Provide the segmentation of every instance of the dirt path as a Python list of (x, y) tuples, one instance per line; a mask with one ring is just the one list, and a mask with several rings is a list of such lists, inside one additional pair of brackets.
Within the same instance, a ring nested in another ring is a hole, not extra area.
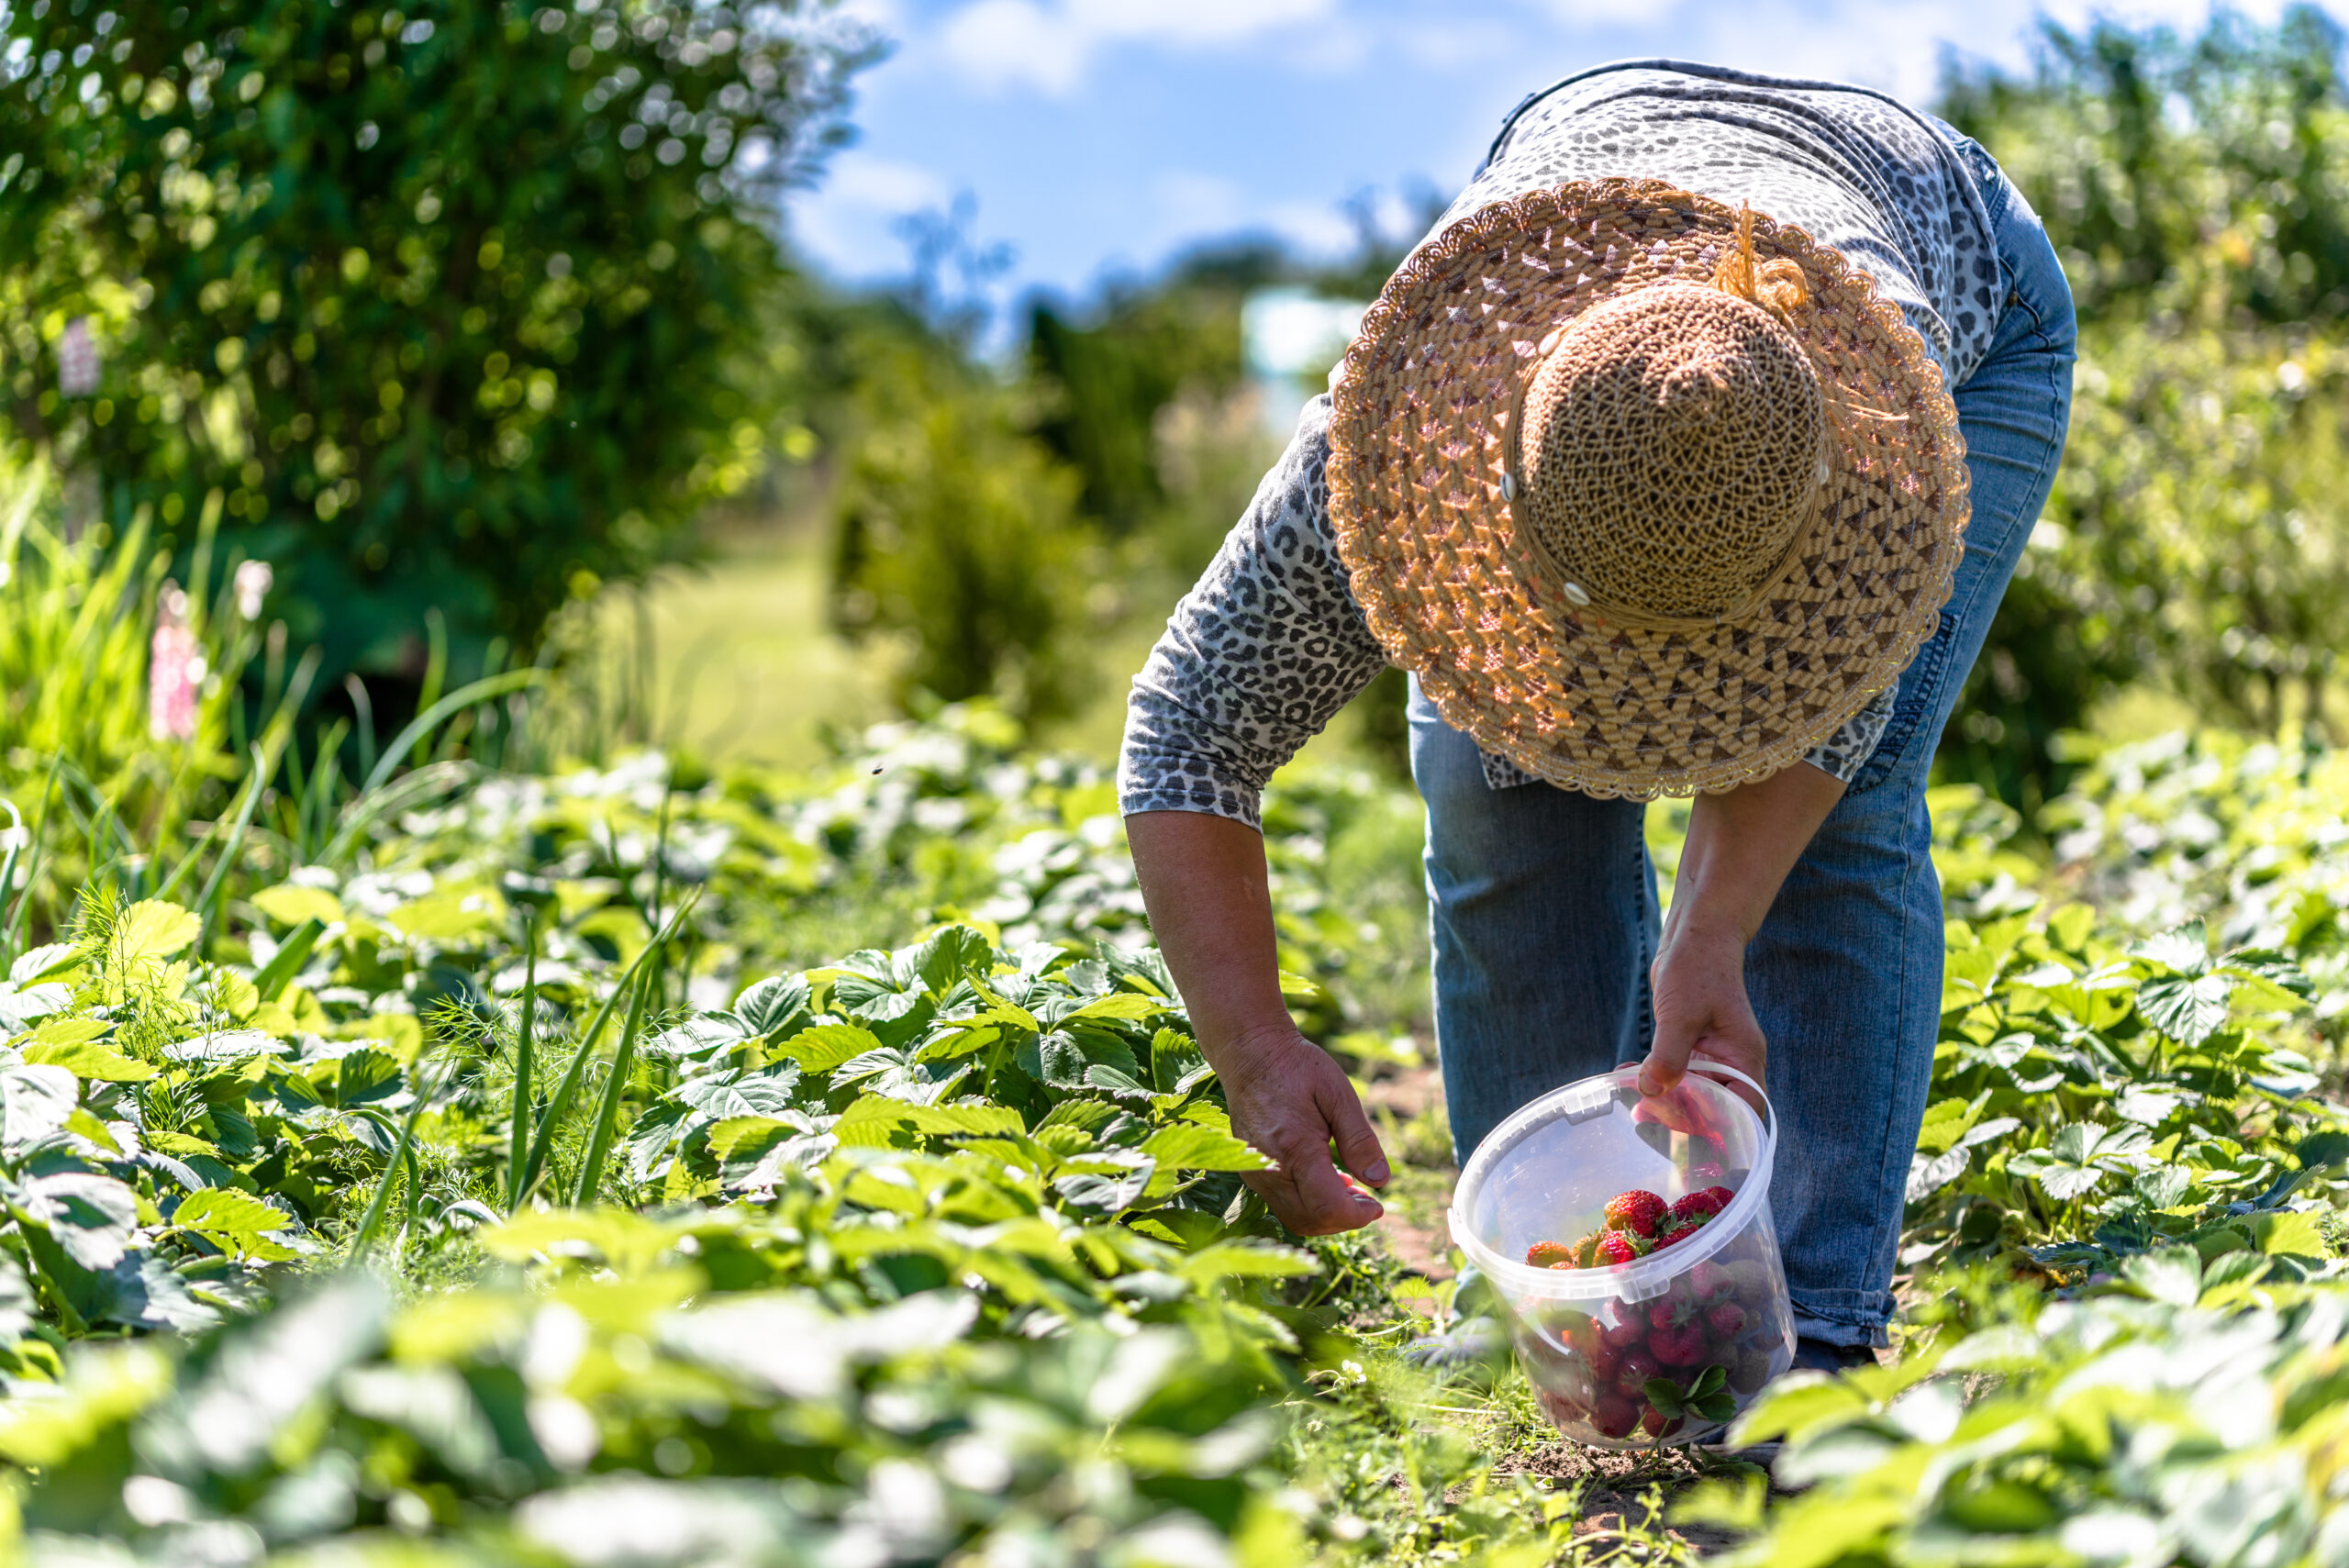
[(1453, 1272), (1447, 1256), (1452, 1245), (1445, 1218), (1458, 1173), (1451, 1159), (1442, 1106), (1441, 1073), (1435, 1067), (1400, 1069), (1360, 1086), (1366, 1110), (1381, 1134), (1394, 1175), (1384, 1196), (1386, 1212), (1378, 1228), (1394, 1255), (1408, 1268), (1435, 1282), (1451, 1278)]

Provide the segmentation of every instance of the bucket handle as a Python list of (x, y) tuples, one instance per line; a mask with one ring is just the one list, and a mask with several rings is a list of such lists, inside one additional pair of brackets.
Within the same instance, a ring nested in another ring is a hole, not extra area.
[(1689, 1073), (1703, 1073), (1726, 1076), (1752, 1089), (1762, 1102), (1765, 1130), (1774, 1143), (1778, 1129), (1776, 1118), (1765, 1088), (1743, 1072), (1725, 1063), (1707, 1058), (1692, 1058), (1686, 1070)]

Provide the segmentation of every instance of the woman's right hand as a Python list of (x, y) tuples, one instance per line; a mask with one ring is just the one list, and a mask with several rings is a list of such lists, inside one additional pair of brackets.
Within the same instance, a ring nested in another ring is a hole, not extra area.
[(1262, 838), (1254, 828), (1223, 817), (1186, 811), (1156, 811), (1130, 815), (1125, 825), (1152, 925), (1204, 1054), (1224, 1087), (1234, 1132), (1278, 1165), (1243, 1177), (1292, 1231), (1317, 1236), (1360, 1228), (1381, 1218), (1383, 1207), (1341, 1177), (1330, 1153), (1333, 1141), (1349, 1170), (1374, 1187), (1387, 1181), (1387, 1166), (1351, 1083), (1333, 1059), (1299, 1035), (1284, 1004)]
[(1385, 1185), (1389, 1167), (1352, 1084), (1335, 1060), (1290, 1028), (1235, 1041), (1212, 1053), (1236, 1134), (1275, 1162), (1277, 1168), (1251, 1173), (1242, 1177), (1288, 1229), (1301, 1235), (1324, 1235), (1358, 1229), (1381, 1218), (1384, 1206), (1341, 1176), (1330, 1153), (1333, 1141), (1346, 1169), (1372, 1187)]

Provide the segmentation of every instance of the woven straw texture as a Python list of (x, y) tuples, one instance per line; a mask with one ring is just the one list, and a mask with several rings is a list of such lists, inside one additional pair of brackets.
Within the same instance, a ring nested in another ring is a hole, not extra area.
[(1470, 214), (1425, 247), (1391, 278), (1344, 360), (1330, 424), (1330, 519), (1358, 603), (1390, 659), (1414, 672), (1445, 721), (1535, 776), (1596, 796), (1643, 799), (1730, 789), (1799, 761), (1895, 681), (1935, 627), (1961, 555), (1968, 483), (1954, 407), (1920, 339), (1864, 274), (1798, 230), (1753, 215), (1754, 257), (1798, 265), (1810, 297), (1786, 320), (1709, 286), (1739, 227), (1737, 211), (1656, 181), (1603, 181), (1538, 191)]

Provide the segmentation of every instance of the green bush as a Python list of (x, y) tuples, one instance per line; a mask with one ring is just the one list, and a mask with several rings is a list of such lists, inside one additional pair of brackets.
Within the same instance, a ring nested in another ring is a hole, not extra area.
[(418, 676), (427, 606), (448, 616), (462, 668), (480, 666), (494, 638), (528, 651), (549, 612), (600, 578), (638, 574), (678, 547), (679, 530), (705, 502), (742, 489), (763, 459), (778, 380), (765, 340), (786, 276), (771, 234), (774, 197), (837, 139), (844, 85), (871, 48), (796, 6), (710, 6), (677, 0), (535, 8), (502, 0), (422, 0), (406, 8), (267, 2), (98, 10), (85, 5), (17, 5), (6, 16), (11, 65), (0, 95), (0, 373), (19, 434), (99, 484), (101, 512), (119, 529), (144, 517), (184, 550), (209, 495), (223, 512), (224, 544), (278, 565), (277, 593), (296, 642), (324, 649), (329, 686), (347, 669)]
[(2211, 720), (2276, 730), (2288, 719), (2324, 714), (2349, 537), (2341, 476), (2347, 402), (2337, 363), (2349, 296), (2349, 113), (2335, 23), (2302, 6), (2271, 28), (2223, 12), (2197, 38), (2102, 22), (2077, 35), (2049, 25), (2030, 74), (1961, 69), (1945, 82), (1941, 112), (1995, 153), (2046, 224), (2080, 308), (2081, 352), (2069, 449), (2044, 519), (1966, 689), (1939, 758), (1944, 776), (1980, 783), (2028, 811), (2062, 792), (2072, 771), (2054, 743), (2127, 682), (2143, 679), (2184, 695)]
[(858, 399), (863, 418), (837, 495), (834, 622), (848, 636), (896, 633), (909, 644), (900, 673), (901, 701), (992, 697), (1028, 721), (1063, 716), (1098, 675), (1083, 640), (1097, 622), (1088, 592), (1101, 570), (1094, 530), (1078, 509), (1079, 477), (1027, 433), (1021, 396), (910, 322), (870, 335)]

